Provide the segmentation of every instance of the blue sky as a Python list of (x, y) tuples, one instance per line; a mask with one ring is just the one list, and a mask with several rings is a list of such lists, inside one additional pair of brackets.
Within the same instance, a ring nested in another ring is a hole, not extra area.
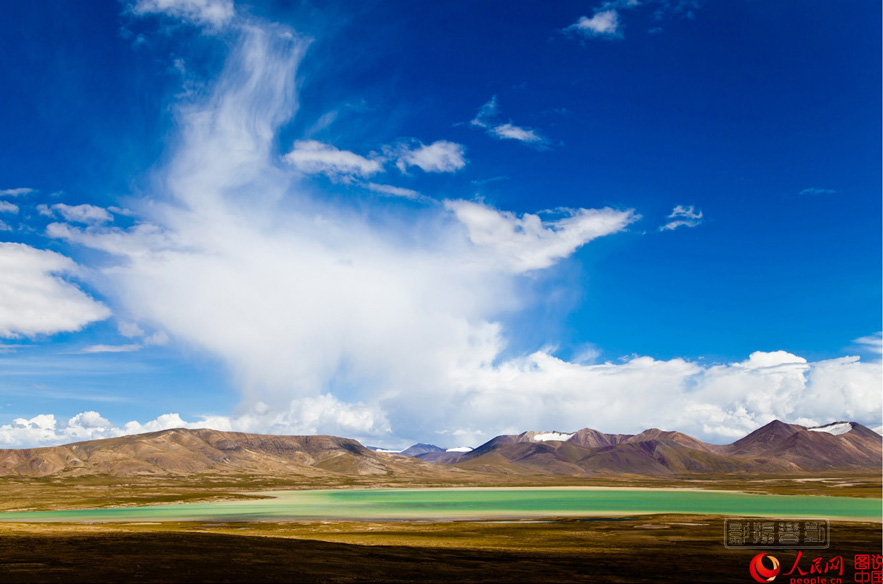
[(277, 2), (235, 4), (230, 0), (139, 0), (74, 6), (67, 2), (3, 6), (0, 21), (0, 150), (0, 444), (37, 445), (183, 425), (263, 432), (341, 434), (392, 447), (418, 441), (470, 446), (504, 431), (595, 429), (634, 433), (650, 426), (682, 430), (715, 442), (728, 441), (774, 418), (810, 425), (851, 418), (875, 427), (881, 424), (880, 5), (872, 2), (708, 2), (684, 0), (531, 3)]

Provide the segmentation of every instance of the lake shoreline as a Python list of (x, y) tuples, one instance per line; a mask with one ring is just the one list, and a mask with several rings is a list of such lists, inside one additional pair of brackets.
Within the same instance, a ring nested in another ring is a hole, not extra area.
[(622, 517), (650, 514), (686, 514), (842, 520), (882, 522), (883, 499), (875, 499), (812, 495), (763, 495), (740, 492), (690, 488), (570, 487), (525, 487), (277, 490), (255, 491), (242, 493), (253, 498), (237, 497), (224, 501), (78, 509), (74, 510), (0, 513), (0, 522), (79, 522), (188, 521), (210, 520), (225, 521), (480, 521), (613, 516)]

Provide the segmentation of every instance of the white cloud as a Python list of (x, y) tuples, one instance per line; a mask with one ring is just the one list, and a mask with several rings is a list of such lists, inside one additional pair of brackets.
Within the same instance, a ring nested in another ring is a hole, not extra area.
[(169, 341), (168, 335), (162, 331), (158, 331), (148, 336), (136, 323), (118, 323), (118, 329), (121, 335), (129, 339), (141, 337), (140, 342), (134, 342), (113, 345), (103, 344), (90, 345), (69, 354), (77, 354), (114, 353), (132, 352), (140, 350), (146, 347), (166, 345)]
[(315, 396), (292, 400), (284, 408), (272, 408), (259, 400), (248, 411), (236, 416), (219, 416), (205, 417), (198, 423), (234, 431), (300, 435), (327, 434), (348, 437), (368, 438), (387, 435), (391, 430), (390, 425), (383, 411), (376, 405), (367, 405), (363, 403), (343, 403), (328, 393)]
[(166, 345), (169, 341), (169, 337), (164, 331), (158, 331), (153, 334), (144, 338), (143, 342), (145, 346), (159, 346)]
[(62, 279), (61, 275), (76, 275), (79, 271), (78, 266), (70, 259), (57, 253), (38, 249), (19, 243), (0, 243), (0, 337), (32, 336), (79, 330), (91, 322), (102, 320), (110, 316), (110, 311), (102, 304), (92, 299), (73, 284)]
[(19, 208), (17, 205), (4, 201), (0, 200), (0, 213), (11, 213), (16, 214), (19, 212)]
[(866, 351), (879, 355), (883, 355), (883, 332), (878, 332), (871, 335), (861, 337), (854, 340), (853, 343)]
[(615, 9), (605, 9), (597, 12), (590, 18), (583, 16), (579, 18), (576, 22), (565, 29), (566, 31), (578, 33), (584, 36), (597, 38), (614, 39), (622, 38), (619, 15)]
[(0, 190), (0, 196), (16, 196), (25, 195), (30, 193), (35, 192), (35, 189), (29, 188), (13, 188), (9, 189), (4, 189)]
[(12, 227), (6, 223), (4, 221), (0, 220), (0, 231), (12, 231)]
[(679, 227), (695, 227), (702, 223), (703, 213), (695, 209), (693, 205), (687, 206), (677, 205), (667, 218), (672, 220), (660, 227), (659, 231), (675, 230)]
[(532, 146), (545, 146), (548, 141), (535, 130), (514, 125), (511, 120), (505, 121), (499, 109), (496, 96), (492, 96), (490, 100), (482, 106), (476, 116), (470, 123), (473, 126), (485, 129), (489, 135), (498, 139), (506, 139), (515, 140)]
[[(577, 34), (587, 38), (616, 39), (623, 38), (623, 31), (622, 19), (625, 12), (644, 7), (653, 7), (653, 19), (658, 22), (670, 16), (691, 19), (695, 18), (695, 12), (701, 4), (700, 0), (606, 0), (595, 12), (591, 18), (584, 16), (580, 17), (575, 23), (564, 29), (565, 33)], [(652, 33), (662, 32), (662, 27), (657, 24), (651, 27), (647, 32)]]
[(56, 445), (58, 438), (56, 431), (56, 421), (54, 415), (41, 414), (29, 419), (20, 418), (14, 419), (12, 423), (0, 426), (0, 443), (7, 447), (34, 446), (48, 443)]
[(164, 14), (171, 17), (191, 22), (195, 24), (219, 28), (230, 22), (234, 16), (235, 12), (232, 0), (137, 0), (131, 11), (137, 15), (154, 14)]
[(522, 142), (529, 143), (540, 143), (545, 140), (534, 131), (536, 130), (521, 128), (510, 123), (506, 123), (490, 129), (493, 134), (503, 139), (511, 139)]
[(49, 446), (81, 441), (101, 439), (180, 427), (205, 427), (198, 423), (185, 423), (178, 414), (165, 414), (143, 424), (136, 421), (129, 422), (122, 428), (116, 427), (108, 420), (95, 411), (85, 411), (61, 423), (51, 414), (41, 414), (29, 419), (17, 418), (10, 423), (0, 426), (0, 447), (15, 448)]
[(481, 106), (475, 118), (469, 124), (482, 128), (487, 128), (495, 125), (494, 121), (498, 119), (500, 114), (496, 95), (493, 95), (490, 100)]
[(660, 361), (647, 357), (635, 357), (625, 362), (585, 365), (564, 361), (544, 352), (472, 370), (464, 370), (449, 383), (449, 400), (433, 403), (446, 417), (411, 411), (421, 417), (419, 424), (443, 428), (445, 432), (482, 430), (474, 443), (504, 432), (557, 429), (570, 431), (587, 426), (604, 431), (634, 433), (650, 427), (678, 430), (715, 442), (729, 442), (776, 418), (811, 426), (840, 419), (857, 420), (873, 427), (880, 423), (881, 409), (880, 380), (882, 372), (879, 363), (863, 363), (853, 357), (809, 363), (797, 356), (780, 351), (771, 353), (755, 352), (745, 361), (722, 365), (705, 365), (681, 359)]
[(753, 353), (744, 361), (725, 364), (704, 365), (683, 359), (659, 360), (639, 356), (620, 363), (579, 364), (562, 360), (544, 351), (492, 364), (493, 350), (483, 359), (451, 363), (441, 384), (371, 404), (362, 401), (344, 402), (326, 393), (291, 400), (275, 407), (257, 399), (236, 416), (203, 416), (189, 423), (173, 412), (144, 423), (131, 421), (118, 428), (95, 412), (85, 412), (60, 425), (50, 413), (0, 426), (0, 445), (14, 447), (35, 446), (184, 427), (282, 434), (331, 434), (373, 441), (412, 439), (475, 446), (496, 435), (531, 430), (572, 431), (586, 426), (610, 433), (635, 433), (651, 427), (682, 431), (702, 439), (726, 444), (775, 419), (814, 427), (842, 419), (857, 421), (873, 428), (881, 424), (880, 363), (862, 363), (856, 356), (813, 362), (783, 351)]
[(107, 210), (114, 214), (129, 217), (135, 216), (135, 213), (131, 210), (114, 206), (109, 206)]
[(143, 336), (145, 332), (141, 328), (137, 323), (129, 322), (118, 322), (117, 328), (121, 335), (127, 338), (133, 338)]
[[(113, 430), (113, 427), (109, 420), (102, 417), (98, 412), (92, 411), (85, 411), (70, 418), (62, 431), (65, 440), (89, 440), (105, 436), (108, 432)], [(55, 416), (51, 416), (53, 420)]]
[[(65, 223), (50, 223), (46, 234), (119, 255), (119, 264), (104, 270), (109, 292), (129, 318), (224, 359), (242, 391), (245, 409), (259, 401), (284, 412), (293, 400), (314, 399), (326, 394), (344, 404), (363, 403), (365, 408), (377, 408), (380, 396), (421, 386), (421, 379), (450, 361), (467, 361), (480, 356), (495, 314), (514, 308), (513, 282), (493, 270), (464, 266), (457, 255), (468, 243), (460, 227), (440, 208), (422, 209), (423, 218), (389, 216), (378, 226), (360, 214), (334, 208), (291, 188), (288, 173), (277, 167), (272, 148), (276, 129), (294, 111), (293, 79), (303, 46), (278, 33), (257, 28), (245, 32), (224, 74), (204, 102), (180, 110), (181, 145), (154, 180), (171, 199), (167, 202), (158, 194), (147, 208), (152, 213), (129, 230), (105, 226), (75, 227)], [(459, 147), (438, 143), (408, 152), (427, 169), (464, 165)]]
[(416, 166), (425, 172), (440, 173), (448, 173), (455, 172), (465, 167), (467, 162), (465, 158), (465, 149), (461, 144), (440, 140), (427, 145), (415, 140), (414, 144), (400, 146), (397, 150), (397, 160), (396, 165), (403, 174), (411, 166)]
[(131, 421), (125, 424), (122, 430), (118, 430), (119, 435), (128, 435), (159, 431), (176, 428), (194, 428), (207, 427), (198, 423), (187, 423), (176, 413), (159, 415), (156, 419), (144, 423), (140, 423), (136, 421)]
[(174, 241), (172, 237), (163, 229), (151, 223), (140, 223), (127, 230), (103, 226), (88, 226), (84, 228), (75, 227), (65, 223), (54, 222), (46, 226), (46, 233), (49, 237), (66, 240), (70, 242), (102, 250), (112, 254), (139, 256), (170, 248), (183, 243)]
[(139, 344), (110, 345), (102, 344), (88, 346), (73, 353), (80, 354), (111, 353), (130, 352), (139, 350), (143, 347)]
[(300, 140), (295, 142), (293, 148), (284, 158), (287, 162), (305, 174), (324, 174), (332, 178), (346, 180), (356, 177), (368, 177), (383, 171), (383, 166), (380, 160), (366, 158), (349, 151), (342, 151), (331, 145), (314, 140)]
[(145, 422), (133, 420), (118, 427), (95, 411), (86, 411), (60, 423), (53, 414), (41, 414), (29, 419), (18, 418), (0, 427), (0, 448), (20, 448), (58, 445), (78, 441), (101, 439), (179, 428), (211, 428), (216, 430), (291, 435), (329, 434), (348, 437), (359, 436), (363, 438), (388, 435), (390, 429), (389, 422), (379, 408), (357, 403), (353, 404), (343, 403), (326, 394), (292, 401), (282, 411), (272, 410), (260, 401), (248, 411), (236, 416), (202, 416), (198, 421), (187, 422), (177, 413), (164, 414)]
[(555, 221), (544, 221), (537, 215), (526, 213), (520, 218), (510, 212), (500, 211), (476, 202), (458, 200), (445, 202), (445, 206), (467, 227), (469, 239), (481, 253), (487, 252), (491, 261), (513, 272), (518, 273), (545, 268), (570, 255), (579, 247), (596, 238), (621, 231), (638, 218), (632, 210), (619, 211), (608, 208), (602, 209), (577, 209), (563, 210), (568, 215)]
[(410, 199), (424, 199), (425, 197), (415, 190), (383, 184), (371, 183), (370, 182), (363, 185), (370, 190), (387, 196), (400, 197)]
[[(84, 204), (73, 206), (59, 203), (51, 206), (52, 210), (58, 212), (64, 219), (68, 221), (86, 224), (99, 224), (113, 221), (113, 217), (106, 209), (88, 204)], [(43, 215), (45, 206), (39, 209)]]

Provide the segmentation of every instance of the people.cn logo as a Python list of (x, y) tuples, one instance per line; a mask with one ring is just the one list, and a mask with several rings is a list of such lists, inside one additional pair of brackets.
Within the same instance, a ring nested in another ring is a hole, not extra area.
[[(758, 583), (769, 583), (774, 581), (780, 570), (780, 564), (776, 557), (763, 553), (759, 553), (750, 561), (749, 570), (751, 575)], [(764, 567), (763, 558), (767, 555), (772, 564), (771, 568)]]

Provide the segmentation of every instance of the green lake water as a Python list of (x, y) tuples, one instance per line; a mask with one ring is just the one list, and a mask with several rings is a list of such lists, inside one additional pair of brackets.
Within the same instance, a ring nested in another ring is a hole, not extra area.
[(61, 511), (0, 513), (0, 521), (43, 522), (57, 521), (80, 522), (229, 521), (348, 520), (522, 519), (544, 517), (612, 516), (634, 514), (680, 513), (748, 516), (798, 517), (881, 521), (882, 499), (817, 496), (785, 496), (746, 494), (730, 492), (665, 489), (629, 489), (481, 488), (477, 489), (371, 489), (262, 492), (253, 494), (271, 498), (253, 500)]

